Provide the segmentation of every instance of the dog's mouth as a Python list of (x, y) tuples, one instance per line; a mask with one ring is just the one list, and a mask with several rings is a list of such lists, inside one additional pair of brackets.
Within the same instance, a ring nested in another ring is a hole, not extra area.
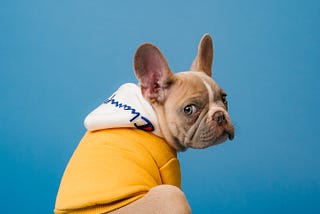
[(233, 140), (235, 135), (234, 133), (234, 129), (232, 126), (232, 130), (225, 130), (223, 133), (225, 136), (226, 134), (229, 140)]
[(225, 140), (229, 139), (230, 141), (234, 139), (234, 131), (232, 130), (233, 131), (227, 130), (226, 130), (224, 131), (223, 131), (222, 135), (224, 139), (225, 137)]
[(214, 145), (222, 143), (228, 139), (230, 140), (230, 141), (234, 139), (235, 134), (234, 133), (234, 128), (232, 124), (229, 125), (221, 131), (221, 135), (220, 136), (216, 138), (216, 142), (218, 143), (214, 143)]
[[(204, 116), (203, 118), (197, 121), (196, 122), (189, 130), (186, 139), (185, 144), (187, 147), (196, 148), (203, 149), (201, 148), (206, 148), (210, 146), (217, 145), (222, 143), (229, 139), (230, 141), (234, 139), (235, 135), (234, 128), (230, 120), (225, 126), (218, 126), (214, 125), (210, 126), (209, 125), (205, 123), (206, 118)], [(202, 129), (203, 126), (207, 127), (206, 128)]]

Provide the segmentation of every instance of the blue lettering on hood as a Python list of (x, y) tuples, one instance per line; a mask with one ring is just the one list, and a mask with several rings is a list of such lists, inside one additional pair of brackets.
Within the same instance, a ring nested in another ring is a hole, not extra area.
[[(121, 109), (128, 111), (131, 111), (132, 116), (133, 116), (129, 121), (130, 123), (134, 121), (141, 115), (140, 112), (136, 111), (136, 109), (132, 108), (130, 105), (124, 104), (114, 99), (114, 97), (117, 95), (115, 94), (113, 95), (105, 101), (104, 100), (104, 104), (108, 104), (109, 103), (115, 107)], [(146, 118), (143, 116), (141, 116), (140, 119), (141, 119), (146, 123), (142, 125), (137, 125), (135, 122), (134, 125), (138, 129), (150, 132), (154, 131), (154, 127), (150, 120)]]

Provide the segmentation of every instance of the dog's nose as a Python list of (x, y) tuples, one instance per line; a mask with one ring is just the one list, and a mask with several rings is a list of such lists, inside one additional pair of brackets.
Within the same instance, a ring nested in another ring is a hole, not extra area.
[(221, 126), (225, 124), (226, 124), (226, 119), (224, 113), (222, 111), (218, 111), (214, 113), (213, 118), (214, 121), (217, 122), (218, 125)]

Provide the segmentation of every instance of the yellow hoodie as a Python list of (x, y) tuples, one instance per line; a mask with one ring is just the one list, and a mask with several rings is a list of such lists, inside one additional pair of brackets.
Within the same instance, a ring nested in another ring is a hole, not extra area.
[(54, 214), (71, 213), (103, 213), (112, 211), (128, 204), (142, 197), (153, 187), (163, 184), (169, 184), (174, 185), (180, 188), (180, 168), (176, 153), (163, 139), (151, 133), (132, 128), (115, 128), (91, 132), (87, 132), (72, 156), (64, 173), (57, 196)]

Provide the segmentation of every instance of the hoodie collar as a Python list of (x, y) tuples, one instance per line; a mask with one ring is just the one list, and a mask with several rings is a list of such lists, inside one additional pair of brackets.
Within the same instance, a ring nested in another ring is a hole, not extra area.
[(160, 137), (163, 137), (160, 130), (156, 115), (152, 107), (148, 101), (142, 96), (141, 91), (138, 85), (131, 83), (126, 83), (119, 88), (112, 96), (107, 99), (87, 116), (84, 121), (84, 124), (88, 131), (94, 131), (103, 129), (116, 128), (135, 128), (149, 132), (153, 133)]

